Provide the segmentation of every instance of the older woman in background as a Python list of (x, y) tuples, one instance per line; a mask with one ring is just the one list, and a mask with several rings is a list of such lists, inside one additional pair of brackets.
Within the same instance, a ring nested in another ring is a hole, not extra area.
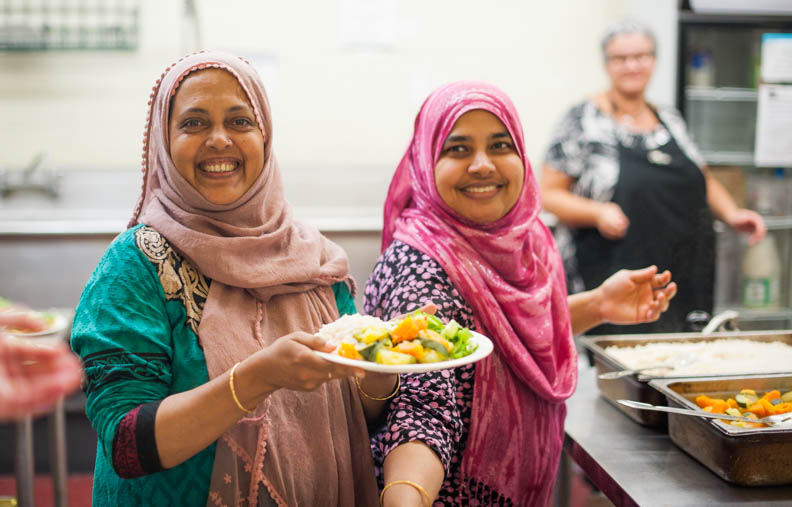
[[(295, 220), (284, 197), (280, 171), (272, 149), (273, 132), (268, 102), (260, 79), (248, 62), (223, 53), (203, 52), (186, 57), (167, 69), (154, 88), (145, 132), (143, 191), (128, 229), (111, 244), (86, 286), (75, 316), (71, 347), (83, 358), (86, 374), (87, 414), (99, 436), (93, 493), (95, 506), (150, 505), (374, 505), (377, 495), (364, 411), (369, 409), (350, 377), (363, 372), (325, 361), (312, 351), (328, 349), (314, 334), (320, 326), (354, 310), (346, 254), (313, 227)], [(360, 380), (361, 388), (381, 398), (394, 388), (373, 376)]]
[(578, 356), (571, 336), (603, 321), (630, 323), (656, 319), (675, 292), (668, 272), (658, 276), (655, 266), (637, 271), (620, 271), (598, 288), (567, 298), (562, 263), (548, 230), (539, 219), (539, 193), (524, 151), (523, 132), (514, 106), (503, 92), (487, 83), (459, 82), (439, 88), (428, 97), (416, 118), (413, 138), (393, 177), (386, 202), (382, 254), (366, 286), (365, 311), (386, 319), (415, 309), (428, 299), (434, 301), (439, 317), (457, 322), (493, 338), (495, 352), (480, 362), (459, 368), (405, 376), (372, 443), (382, 482), (382, 500), (385, 506), (454, 505), (546, 505), (553, 486), (562, 445), (565, 400), (575, 391)]
[(749, 233), (751, 243), (758, 242), (766, 232), (762, 218), (753, 211), (738, 208), (726, 190), (711, 174), (689, 136), (679, 113), (672, 108), (650, 104), (644, 95), (654, 69), (656, 53), (655, 36), (645, 27), (635, 22), (622, 22), (609, 29), (602, 41), (605, 69), (611, 81), (610, 88), (573, 107), (562, 119), (547, 154), (541, 180), (543, 207), (559, 217), (555, 237), (563, 257), (570, 291), (577, 292), (595, 287), (618, 269), (654, 264), (672, 271), (680, 292), (666, 314), (655, 322), (627, 328), (601, 326), (592, 332), (604, 333), (621, 332), (678, 331), (683, 329), (686, 315), (693, 310), (712, 312), (715, 256), (712, 215), (738, 231)]

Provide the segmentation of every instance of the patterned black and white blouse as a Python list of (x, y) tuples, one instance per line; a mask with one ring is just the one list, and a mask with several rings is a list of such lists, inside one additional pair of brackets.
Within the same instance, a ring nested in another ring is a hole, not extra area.
[[(648, 150), (654, 150), (667, 144), (673, 138), (688, 157), (701, 168), (706, 163), (688, 134), (684, 120), (677, 110), (670, 107), (652, 106), (661, 122), (656, 128), (647, 132), (636, 132), (617, 122), (610, 115), (606, 114), (592, 101), (588, 100), (571, 108), (562, 119), (553, 134), (545, 160), (546, 164), (566, 174), (573, 179), (570, 191), (574, 194), (601, 202), (611, 201), (619, 175), (619, 144), (626, 146), (643, 146)], [(576, 293), (585, 289), (577, 268), (575, 247), (571, 229), (559, 223), (555, 228), (555, 240), (563, 259), (570, 293)]]
[[(438, 455), (445, 469), (445, 479), (435, 505), (513, 505), (503, 495), (475, 481), (462, 478), (461, 467), (473, 403), (475, 364), (459, 368), (418, 374), (403, 375), (400, 391), (390, 402), (382, 425), (372, 437), (372, 447), (380, 489), (383, 485), (382, 468), (385, 457), (400, 444), (418, 440), (425, 443)], [(464, 326), (475, 329), (472, 310), (467, 304), (450, 281), (447, 274), (436, 261), (410, 246), (395, 240), (379, 259), (366, 285), (364, 307), (365, 313), (385, 320), (415, 310), (430, 300), (438, 306), (436, 315), (445, 321), (453, 319)]]

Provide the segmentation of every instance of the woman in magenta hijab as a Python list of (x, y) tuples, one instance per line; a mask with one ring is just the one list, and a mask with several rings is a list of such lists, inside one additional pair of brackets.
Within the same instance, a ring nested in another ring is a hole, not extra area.
[(655, 266), (635, 271), (620, 271), (596, 289), (567, 298), (564, 271), (550, 233), (539, 219), (540, 199), (531, 168), (525, 155), (522, 129), (514, 105), (502, 91), (486, 83), (458, 82), (441, 87), (429, 96), (416, 118), (414, 136), (392, 180), (385, 206), (382, 254), (366, 286), (365, 312), (386, 318), (415, 309), (430, 298), (437, 306), (437, 315), (446, 320), (453, 319), (492, 338), (496, 351), (484, 361), (456, 369), (405, 376), (398, 394), (393, 399), (372, 444), (384, 505), (424, 505), (432, 498), (435, 505), (545, 505), (550, 497), (562, 447), (565, 401), (574, 392), (577, 375), (577, 355), (572, 336), (604, 321), (626, 323), (655, 320), (677, 290), (668, 273), (658, 274)]

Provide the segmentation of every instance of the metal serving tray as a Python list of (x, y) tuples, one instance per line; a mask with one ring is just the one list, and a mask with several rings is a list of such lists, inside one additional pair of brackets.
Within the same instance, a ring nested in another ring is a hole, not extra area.
[[(607, 354), (605, 350), (608, 346), (629, 347), (659, 342), (699, 342), (720, 339), (744, 339), (762, 342), (779, 341), (792, 346), (792, 330), (780, 331), (741, 331), (720, 332), (704, 335), (700, 333), (667, 333), (624, 335), (610, 335), (583, 337), (580, 341), (591, 353), (598, 374), (628, 369), (626, 365)], [(617, 379), (607, 380), (597, 379), (597, 385), (603, 397), (633, 420), (643, 425), (661, 427), (667, 425), (667, 415), (661, 412), (636, 410), (616, 403), (617, 399), (629, 399), (657, 405), (666, 405), (665, 397), (648, 384), (653, 379), (671, 379), (684, 377), (671, 375), (661, 376), (654, 376), (642, 374), (633, 374)], [(688, 375), (683, 378), (705, 378), (713, 375), (692, 377)]]
[[(715, 420), (668, 413), (668, 433), (674, 443), (724, 480), (743, 486), (758, 486), (792, 484), (792, 427), (740, 428)], [(780, 375), (712, 377), (704, 378), (652, 379), (649, 384), (665, 397), (669, 406), (698, 409), (694, 401), (696, 396), (703, 394), (714, 397), (732, 397), (742, 389), (749, 388), (762, 393), (775, 389), (785, 392), (792, 390), (792, 374)]]

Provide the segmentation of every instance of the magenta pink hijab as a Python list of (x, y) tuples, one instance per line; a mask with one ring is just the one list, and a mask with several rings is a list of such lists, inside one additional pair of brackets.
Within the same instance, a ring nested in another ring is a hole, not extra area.
[[(572, 337), (563, 267), (549, 231), (539, 219), (540, 203), (538, 189), (525, 153), (522, 128), (515, 108), (504, 92), (486, 83), (463, 81), (440, 87), (427, 98), (416, 119), (413, 138), (391, 182), (385, 206), (382, 250), (388, 247), (394, 238), (408, 244), (438, 261), (466, 302), (472, 307), (476, 328), (495, 342), (495, 354), (477, 364), (469, 435), (462, 461), (462, 474), (497, 490), (518, 505), (545, 505), (551, 493), (562, 447), (566, 400), (574, 391), (577, 378), (577, 357)], [(460, 116), (474, 109), (490, 111), (507, 127), (525, 167), (523, 187), (516, 204), (504, 217), (491, 224), (475, 224), (459, 216), (439, 197), (434, 180), (434, 169), (445, 140)]]

